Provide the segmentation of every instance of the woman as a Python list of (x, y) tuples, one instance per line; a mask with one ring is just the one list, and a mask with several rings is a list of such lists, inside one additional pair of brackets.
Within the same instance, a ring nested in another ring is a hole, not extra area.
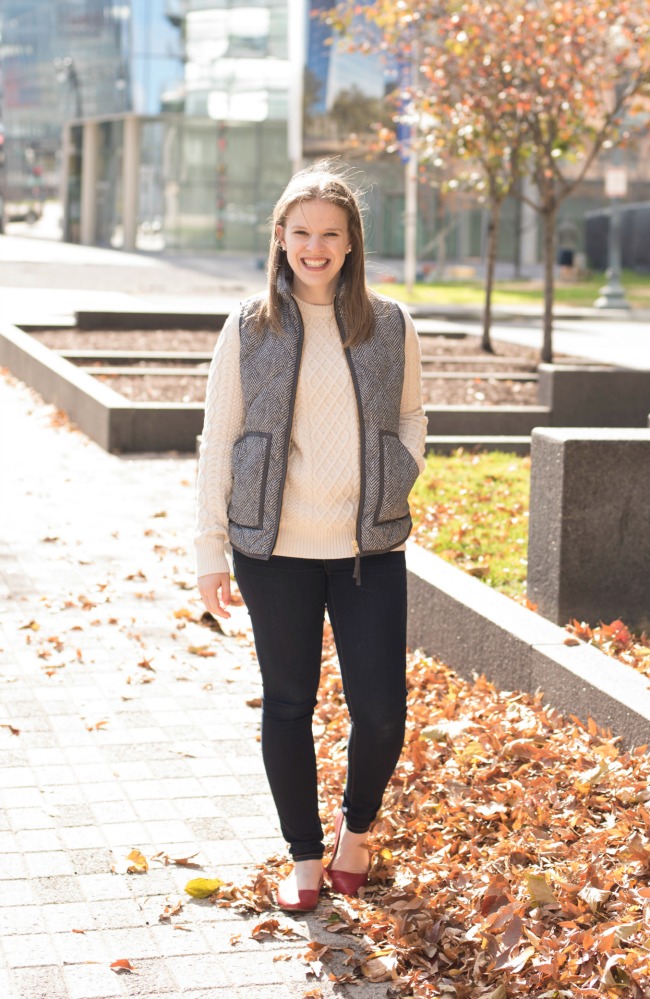
[(324, 616), (327, 609), (335, 638), (351, 722), (346, 786), (337, 820), (333, 859), (326, 872), (333, 889), (352, 895), (368, 880), (369, 856), (365, 839), (402, 750), (405, 716), (406, 578), (404, 544), (411, 527), (407, 495), (422, 468), (426, 422), (421, 403), (419, 342), (409, 315), (396, 303), (372, 293), (366, 287), (362, 222), (357, 198), (341, 174), (324, 161), (295, 175), (274, 209), (266, 294), (245, 301), (227, 320), (216, 347), (209, 375), (199, 467), (196, 545), (198, 585), (205, 606), (214, 616), (229, 617), (230, 579), (223, 546), (230, 540), (237, 583), (250, 613), (263, 684), (262, 755), (283, 832), (295, 865), (278, 890), (279, 907), (303, 911), (315, 908), (323, 882), (323, 832), (320, 824), (312, 717), (319, 683)]

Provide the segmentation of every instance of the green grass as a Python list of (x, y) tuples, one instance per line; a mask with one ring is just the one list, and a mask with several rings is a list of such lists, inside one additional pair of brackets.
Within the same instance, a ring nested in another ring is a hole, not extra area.
[(500, 452), (468, 453), (459, 451), (450, 456), (431, 454), (427, 456), (426, 467), (411, 493), (411, 506), (414, 523), (414, 536), (421, 545), (511, 597), (524, 598), (526, 593), (530, 458)]
[[(484, 301), (484, 286), (482, 281), (445, 281), (432, 283), (417, 283), (411, 296), (407, 296), (405, 284), (379, 283), (373, 286), (378, 292), (411, 304), (431, 304), (482, 305)], [(493, 296), (493, 305), (543, 304), (543, 288), (541, 280), (529, 281), (496, 281)], [(592, 307), (605, 281), (604, 276), (599, 274), (574, 283), (557, 282), (555, 288), (555, 303), (579, 307)], [(622, 280), (628, 300), (633, 308), (650, 308), (650, 276), (625, 271)]]

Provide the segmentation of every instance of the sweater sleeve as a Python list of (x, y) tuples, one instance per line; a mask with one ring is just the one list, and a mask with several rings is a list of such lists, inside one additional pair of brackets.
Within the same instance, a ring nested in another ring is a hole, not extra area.
[(236, 309), (228, 318), (219, 336), (214, 352), (209, 372), (206, 395), (204, 422), (198, 467), (195, 542), (197, 577), (213, 573), (230, 571), (224, 549), (228, 537), (227, 526), (228, 522), (227, 511), (232, 487), (231, 470), (231, 455), (233, 443), (242, 434), (244, 425), (244, 408), (239, 365), (239, 309)]
[(420, 472), (424, 469), (425, 440), (427, 431), (427, 419), (422, 402), (422, 379), (420, 341), (412, 320), (407, 310), (403, 309), (405, 321), (405, 368), (400, 410), (399, 431), (399, 438), (409, 451), (418, 465)]

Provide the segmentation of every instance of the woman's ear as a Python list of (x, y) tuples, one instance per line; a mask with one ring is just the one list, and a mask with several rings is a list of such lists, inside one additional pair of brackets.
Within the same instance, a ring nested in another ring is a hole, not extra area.
[(282, 245), (284, 236), (284, 228), (281, 224), (276, 224), (275, 231), (276, 236), (278, 240)]

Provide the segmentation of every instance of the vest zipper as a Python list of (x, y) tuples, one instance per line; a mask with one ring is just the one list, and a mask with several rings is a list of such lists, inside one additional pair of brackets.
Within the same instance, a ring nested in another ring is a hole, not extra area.
[(335, 316), (343, 344), (344, 352), (350, 370), (358, 409), (360, 442), (360, 491), (356, 527), (356, 536), (352, 543), (355, 559), (353, 577), (357, 585), (361, 585), (361, 579), (360, 560), (362, 555), (361, 536), (361, 529), (362, 513), (365, 500), (366, 479), (365, 468), (366, 444), (364, 423), (360, 392), (356, 374), (349, 349), (345, 345), (345, 331), (339, 307), (338, 293), (334, 301)]

